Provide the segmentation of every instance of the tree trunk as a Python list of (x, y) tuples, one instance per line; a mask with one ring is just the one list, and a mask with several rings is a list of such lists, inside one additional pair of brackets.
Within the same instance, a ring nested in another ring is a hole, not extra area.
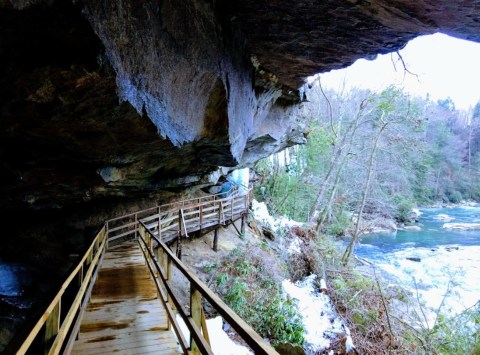
[(354, 246), (357, 239), (360, 233), (360, 225), (363, 213), (367, 198), (372, 176), (375, 159), (376, 152), (381, 135), (387, 126), (389, 122), (385, 122), (380, 129), (375, 139), (369, 159), (367, 178), (366, 178), (362, 199), (359, 210), (354, 233), (349, 244), (342, 257), (343, 264), (347, 264), (354, 250)]

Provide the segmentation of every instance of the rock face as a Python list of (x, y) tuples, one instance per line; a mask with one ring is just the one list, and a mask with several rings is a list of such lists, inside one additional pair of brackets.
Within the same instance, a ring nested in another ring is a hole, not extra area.
[(215, 183), (219, 175), (219, 166), (230, 167), (250, 163), (288, 145), (305, 142), (303, 131), (305, 124), (300, 122), (296, 110), (275, 103), (282, 95), (280, 86), (273, 85), (263, 92), (256, 92), (252, 82), (254, 69), (242, 43), (223, 33), (211, 6), (203, 2), (148, 1), (141, 4), (131, 1), (92, 1), (83, 3), (55, 2), (50, 5), (40, 2), (18, 10), (4, 2), (0, 7), (1, 25), (1, 57), (0, 100), (2, 129), (0, 133), (1, 183), (0, 210), (31, 208), (37, 209), (60, 208), (74, 204), (123, 197), (145, 197), (156, 191)]
[(189, 0), (180, 1), (168, 0), (75, 0), (0, 0), (0, 212), (32, 210), (80, 209), (87, 204), (122, 203), (127, 199), (143, 198), (188, 187), (212, 184), (224, 171), (218, 167), (247, 166), (262, 157), (291, 145), (304, 143), (309, 119), (302, 114), (301, 103), (306, 97), (302, 81), (309, 75), (349, 65), (356, 59), (397, 50), (415, 36), (440, 31), (467, 39), (480, 40), (480, 1), (424, 1), (402, 0), (343, 1)]
[(480, 0), (470, 0), (458, 2), (444, 0), (328, 0), (324, 1), (310, 0), (291, 1), (285, 0), (237, 0), (226, 2), (224, 9), (232, 25), (241, 29), (248, 39), (248, 47), (262, 67), (275, 75), (279, 82), (291, 87), (298, 87), (308, 75), (345, 67), (360, 58), (371, 58), (380, 53), (388, 53), (402, 48), (411, 39), (423, 34), (431, 34), (439, 31), (449, 35), (474, 41), (480, 41), (480, 25), (479, 18)]

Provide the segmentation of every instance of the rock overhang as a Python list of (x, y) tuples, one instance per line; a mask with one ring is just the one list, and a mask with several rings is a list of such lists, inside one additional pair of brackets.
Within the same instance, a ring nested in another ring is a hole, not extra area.
[(14, 206), (50, 208), (110, 198), (147, 196), (158, 191), (211, 183), (211, 175), (221, 166), (231, 167), (249, 165), (260, 158), (291, 145), (305, 142), (308, 117), (303, 117), (299, 108), (305, 97), (303, 82), (307, 76), (347, 66), (359, 58), (398, 50), (414, 37), (439, 31), (458, 37), (478, 41), (480, 37), (480, 1), (424, 1), (402, 0), (287, 1), (245, 0), (228, 1), (202, 0), (144, 0), (23, 1), (5, 0), (0, 4), (1, 74), (1, 178), (2, 210)]

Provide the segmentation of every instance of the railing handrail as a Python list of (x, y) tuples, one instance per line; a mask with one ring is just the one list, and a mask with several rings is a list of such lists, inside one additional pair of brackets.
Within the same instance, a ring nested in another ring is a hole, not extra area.
[[(203, 207), (216, 205), (220, 203), (236, 200), (238, 198), (249, 198), (251, 191), (251, 189), (244, 194), (240, 194), (238, 188), (233, 188), (228, 192), (229, 196), (223, 196), (227, 193), (222, 193), (195, 198), (168, 204), (160, 205), (124, 215), (116, 218), (110, 219), (105, 222), (109, 233), (112, 238), (111, 240), (128, 236), (136, 232), (137, 220), (152, 219), (156, 216), (159, 220), (163, 217), (171, 214), (172, 216), (177, 215), (179, 210), (182, 209), (186, 210), (195, 208), (200, 209)], [(176, 225), (179, 230), (179, 226), (177, 221), (174, 221), (168, 225), (172, 226)], [(109, 230), (119, 232), (112, 236)], [(127, 220), (126, 223), (121, 223), (123, 219)], [(115, 222), (112, 228), (112, 222)], [(150, 211), (152, 213), (145, 214)], [(168, 209), (161, 211), (166, 208)]]
[[(174, 207), (160, 212), (165, 213), (169, 213), (177, 211), (179, 208), (174, 206), (182, 205), (183, 208), (186, 203), (192, 201), (192, 202), (209, 199), (214, 199), (211, 201), (218, 201), (217, 196), (222, 196), (226, 194), (231, 194), (225, 197), (221, 197), (220, 199), (228, 199), (237, 196), (239, 192), (237, 187), (233, 187), (229, 191), (205, 196), (198, 197), (160, 205), (158, 205), (141, 210), (116, 217), (106, 220), (107, 224), (124, 218), (131, 217), (153, 210), (158, 211), (158, 209), (165, 207), (170, 206)], [(198, 203), (191, 206), (201, 205), (203, 202)], [(210, 202), (210, 200), (206, 200), (205, 202)]]
[[(180, 221), (175, 222), (183, 225), (184, 233), (188, 233), (187, 223), (184, 214), (185, 209), (201, 208), (209, 205), (213, 206), (218, 205), (220, 209), (224, 201), (233, 201), (240, 197), (248, 199), (250, 192), (240, 195), (237, 188), (232, 188), (230, 191), (181, 201), (149, 208), (122, 216), (107, 220), (92, 242), (83, 256), (67, 277), (53, 299), (23, 341), (19, 340), (16, 344), (20, 344), (18, 350), (14, 350), (15, 344), (7, 347), (6, 352), (15, 351), (20, 354), (24, 353), (28, 350), (44, 328), (48, 339), (43, 342), (48, 354), (58, 354), (66, 345), (67, 349), (71, 345), (72, 337), (76, 331), (71, 331), (72, 327), (77, 330), (79, 318), (78, 312), (82, 313), (85, 299), (91, 292), (104, 252), (108, 246), (109, 236), (109, 223), (130, 217), (135, 217), (135, 222), (129, 222), (122, 226), (116, 225), (113, 229), (117, 231), (126, 226), (136, 228), (127, 234), (136, 232), (139, 225), (144, 227), (163, 249), (182, 273), (186, 270), (181, 262), (165, 244), (151, 232), (141, 219), (157, 216), (161, 217), (175, 212), (180, 213)], [(249, 329), (245, 333), (240, 330), (239, 334), (248, 334), (252, 332), (258, 337), (251, 341), (255, 350), (258, 345), (257, 342), (263, 343), (263, 339), (229, 308), (192, 273), (188, 271), (188, 278), (199, 291), (215, 308), (222, 307), (220, 313), (230, 323), (243, 324), (243, 329)], [(77, 276), (81, 280), (78, 291), (67, 312), (61, 311), (62, 297), (69, 286)], [(138, 216), (150, 211), (156, 211), (152, 215), (143, 216), (138, 220)], [(169, 206), (175, 207), (165, 211), (160, 210)], [(276, 354), (276, 352), (265, 352), (261, 351), (266, 354)], [(219, 217), (218, 223), (226, 222)], [(262, 349), (261, 345), (258, 349)]]
[[(100, 263), (100, 259), (104, 252), (107, 240), (105, 224), (98, 233), (81, 259), (66, 279), (55, 296), (16, 351), (17, 354), (24, 354), (30, 347), (44, 327), (51, 322), (55, 325), (51, 330), (47, 329), (46, 332), (51, 332), (51, 339), (46, 339), (51, 345), (46, 344), (45, 352), (49, 354), (58, 354), (62, 349), (62, 347), (71, 328), (76, 315), (86, 294), (90, 292), (92, 288), (88, 288), (90, 281), (94, 280), (97, 272), (96, 266)], [(76, 295), (71, 305), (62, 322), (60, 322), (61, 318), (60, 310), (62, 297), (74, 279), (81, 274), (82, 282)], [(86, 261), (88, 268), (84, 275), (84, 265)]]
[[(178, 258), (175, 255), (166, 244), (162, 242), (159, 238), (155, 237), (154, 233), (141, 221), (139, 221), (140, 225), (149, 236), (155, 240), (158, 245), (167, 256), (171, 262), (173, 262), (177, 268), (190, 283), (210, 304), (218, 312), (255, 352), (255, 354), (278, 354), (270, 345), (227, 305), (212, 291)], [(191, 317), (188, 317), (183, 311), (179, 313), (191, 331), (195, 331), (194, 327), (189, 326)], [(175, 296), (169, 287), (163, 285), (173, 300), (176, 300)], [(142, 240), (145, 246), (149, 245), (148, 241)], [(149, 253), (153, 258), (153, 252), (147, 247)], [(163, 270), (157, 270), (160, 275)], [(158, 269), (158, 263), (154, 264)], [(197, 333), (195, 337), (200, 336)]]

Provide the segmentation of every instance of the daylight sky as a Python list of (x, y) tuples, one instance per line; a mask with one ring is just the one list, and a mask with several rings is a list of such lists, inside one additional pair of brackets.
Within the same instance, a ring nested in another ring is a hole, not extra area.
[(362, 59), (355, 62), (351, 67), (341, 70), (332, 71), (321, 75), (322, 86), (339, 90), (344, 79), (347, 87), (358, 87), (379, 90), (391, 84), (396, 84), (415, 95), (425, 97), (428, 92), (432, 100), (436, 100), (451, 97), (457, 108), (466, 110), (475, 105), (480, 99), (480, 43), (476, 43), (457, 39), (441, 34), (432, 35), (419, 37), (409, 42), (405, 48), (400, 52), (406, 64), (409, 71), (418, 75), (418, 79), (414, 76), (404, 72), (402, 64), (397, 61), (398, 57), (393, 53), (393, 58), (396, 63), (396, 72), (392, 60), (392, 55), (379, 55), (375, 61), (369, 61)]

